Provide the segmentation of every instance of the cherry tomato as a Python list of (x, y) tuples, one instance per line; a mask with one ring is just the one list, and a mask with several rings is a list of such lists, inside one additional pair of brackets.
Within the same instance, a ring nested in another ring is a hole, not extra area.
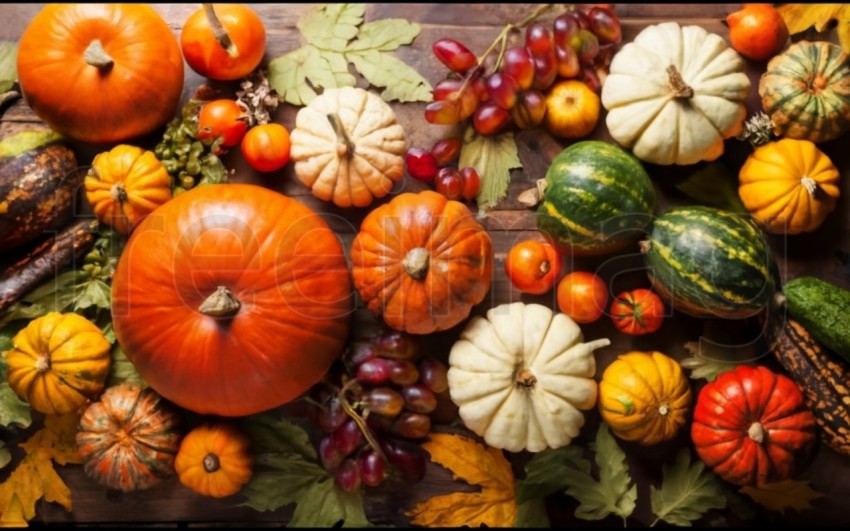
[(637, 289), (619, 294), (612, 303), (610, 312), (612, 320), (619, 330), (630, 335), (641, 335), (653, 333), (659, 329), (665, 316), (665, 307), (659, 296), (648, 289)]
[(606, 309), (609, 297), (609, 291), (605, 281), (593, 273), (581, 271), (575, 271), (563, 277), (558, 284), (556, 293), (557, 303), (560, 311), (578, 323), (590, 323), (599, 319)]
[(514, 286), (524, 293), (539, 295), (548, 292), (553, 288), (558, 277), (562, 266), (561, 256), (552, 245), (534, 240), (527, 240), (514, 245), (509, 252), (505, 262), (505, 271)]
[(281, 168), (290, 160), (290, 138), (289, 133), (285, 127), (276, 122), (252, 127), (246, 134), (241, 143), (241, 149), (246, 162), (255, 169), (262, 172), (271, 172)]
[(248, 129), (247, 119), (243, 117), (243, 111), (235, 100), (225, 99), (218, 99), (205, 104), (200, 111), (198, 118), (199, 129), (198, 134), (198, 139), (214, 139), (220, 136), (223, 137), (221, 147), (231, 147), (240, 143)]
[(729, 37), (733, 48), (746, 57), (756, 60), (765, 60), (777, 54), (784, 48), (789, 37), (789, 31), (785, 22), (778, 10), (770, 4), (744, 4), (742, 9), (730, 14), (726, 19), (729, 29)]
[[(212, 13), (205, 7), (194, 12), (187, 20), (182, 29), (180, 43), (187, 64), (200, 75), (216, 80), (231, 81), (247, 76), (259, 65), (264, 56), (266, 43), (266, 32), (262, 20), (253, 9), (243, 4), (214, 4), (212, 8), (219, 27), (211, 20)], [(228, 39), (232, 46), (227, 49), (224, 45)], [(221, 32), (226, 33), (226, 39)]]

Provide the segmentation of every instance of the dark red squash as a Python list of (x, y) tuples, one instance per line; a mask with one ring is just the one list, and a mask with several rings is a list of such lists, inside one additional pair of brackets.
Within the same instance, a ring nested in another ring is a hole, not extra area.
[(136, 227), (121, 257), (114, 277), (112, 314), (116, 336), (142, 377), (160, 394), (183, 407), (199, 413), (233, 416), (250, 415), (291, 401), (320, 380), (343, 349), (353, 300), (349, 273), (341, 244), (325, 222), (308, 207), (271, 190), (243, 183), (200, 187), (180, 195), (156, 210)]
[(722, 374), (702, 389), (697, 400), (691, 434), (698, 456), (721, 477), (734, 484), (745, 486), (763, 485), (789, 479), (807, 463), (816, 439), (816, 426), (813, 414), (807, 408), (801, 391), (791, 378), (774, 373), (765, 367), (742, 366)]

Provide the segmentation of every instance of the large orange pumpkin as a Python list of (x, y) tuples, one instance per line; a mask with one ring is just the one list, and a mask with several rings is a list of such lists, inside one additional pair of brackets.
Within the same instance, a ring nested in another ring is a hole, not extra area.
[(386, 324), (395, 329), (415, 334), (426, 334), (451, 328), (467, 318), (473, 306), (479, 304), (489, 291), (492, 274), (493, 253), (489, 235), (462, 203), (446, 199), (443, 195), (432, 191), (424, 191), (417, 194), (404, 193), (374, 210), (364, 219), (351, 247), (352, 273), (355, 286), (367, 307), (376, 315), (382, 315)]
[(113, 282), (112, 314), (116, 336), (144, 380), (166, 398), (194, 412), (227, 416), (250, 415), (291, 401), (319, 381), (342, 350), (348, 329), (352, 293), (348, 269), (340, 242), (324, 221), (306, 206), (271, 190), (247, 184), (203, 186), (180, 195), (155, 211), (137, 226), (120, 258)]
[(54, 129), (72, 139), (96, 144), (115, 143), (152, 132), (173, 117), (182, 93), (184, 74), (183, 58), (175, 36), (155, 10), (146, 4), (49, 4), (32, 19), (20, 39), (17, 60), (17, 70), (22, 91), (29, 105), (39, 117)]

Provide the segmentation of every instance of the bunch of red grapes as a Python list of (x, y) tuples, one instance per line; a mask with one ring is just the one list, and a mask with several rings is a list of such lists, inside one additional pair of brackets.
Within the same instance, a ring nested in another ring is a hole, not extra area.
[(459, 138), (446, 138), (436, 142), (430, 150), (416, 147), (409, 148), (405, 156), (405, 162), (409, 175), (427, 184), (433, 184), (437, 192), (452, 200), (460, 200), (471, 201), (476, 197), (481, 185), (480, 177), (476, 169), (472, 167), (458, 168), (456, 164), (462, 143)]
[(545, 91), (559, 79), (579, 79), (595, 91), (599, 92), (612, 57), (615, 48), (622, 38), (620, 22), (611, 5), (596, 5), (585, 10), (573, 10), (555, 17), (551, 29), (541, 22), (533, 22), (525, 27), (524, 45), (504, 47), (495, 61), (489, 74), (484, 62), (489, 51), (481, 61), (465, 46), (455, 39), (446, 38), (435, 41), (432, 46), (433, 53), (450, 71), (447, 77), (436, 85), (433, 92), (433, 101), (425, 109), (425, 119), (432, 124), (451, 125), (470, 118), (477, 133), (485, 135), (497, 134), (513, 124), (520, 129), (530, 129), (536, 127), (543, 121), (546, 111)]
[(342, 364), (313, 389), (312, 394), (319, 406), (316, 423), (324, 433), (319, 444), (319, 455), (326, 470), (333, 473), (336, 484), (347, 492), (355, 491), (362, 485), (373, 487), (380, 485), (389, 475), (392, 467), (408, 482), (420, 481), (425, 472), (426, 455), (420, 444), (431, 431), (431, 413), (438, 408), (438, 395), (447, 395), (447, 367), (437, 359), (420, 355), (419, 343), (412, 336), (377, 325), (358, 327), (343, 357)]

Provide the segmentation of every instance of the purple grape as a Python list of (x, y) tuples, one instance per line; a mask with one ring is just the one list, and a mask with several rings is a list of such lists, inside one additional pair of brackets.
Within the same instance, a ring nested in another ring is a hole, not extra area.
[(334, 475), (335, 482), (338, 487), (347, 492), (352, 492), (360, 488), (361, 480), (359, 468), (357, 462), (350, 458), (348, 459), (344, 459), (337, 469)]

